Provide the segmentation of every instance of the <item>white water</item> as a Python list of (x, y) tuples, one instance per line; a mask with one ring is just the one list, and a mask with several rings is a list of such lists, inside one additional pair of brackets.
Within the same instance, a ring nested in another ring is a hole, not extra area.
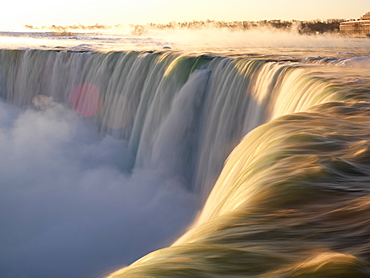
[[(6, 103), (1, 103), (1, 181), (1, 238), (2, 249), (0, 267), (7, 277), (68, 277), (72, 274), (79, 277), (92, 277), (129, 263), (156, 248), (169, 244), (177, 238), (206, 200), (228, 155), (244, 136), (256, 127), (282, 115), (305, 110), (313, 105), (342, 98), (349, 88), (365, 88), (370, 78), (362, 69), (348, 67), (366, 64), (366, 58), (342, 59), (359, 55), (337, 53), (330, 67), (326, 65), (309, 65), (295, 61), (269, 60), (265, 58), (238, 58), (191, 55), (169, 52), (158, 53), (138, 52), (97, 53), (91, 52), (27, 51), (0, 51), (0, 93)], [(205, 221), (212, 212), (204, 211), (200, 222)], [(213, 194), (211, 201), (224, 194), (221, 190)], [(340, 77), (332, 67), (339, 67)]]

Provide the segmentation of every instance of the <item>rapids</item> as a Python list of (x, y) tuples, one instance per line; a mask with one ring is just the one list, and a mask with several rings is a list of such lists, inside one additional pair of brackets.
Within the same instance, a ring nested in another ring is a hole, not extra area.
[[(50, 111), (73, 111), (71, 118), (95, 129), (102, 140), (112, 140), (124, 152), (113, 173), (116, 187), (121, 180), (135, 178), (133, 199), (143, 191), (152, 192), (137, 179), (137, 171), (154, 171), (159, 177), (158, 187), (161, 192), (168, 186), (175, 188), (175, 194), (190, 196), (191, 201), (179, 198), (178, 203), (191, 203), (191, 210), (176, 225), (181, 228), (199, 211), (198, 215), (186, 232), (169, 247), (151, 253), (127, 267), (117, 271), (107, 277), (330, 277), (347, 276), (366, 277), (370, 276), (369, 255), (369, 168), (370, 74), (363, 68), (369, 64), (365, 58), (347, 59), (341, 57), (300, 59), (296, 58), (258, 55), (233, 57), (205, 54), (201, 55), (167, 51), (115, 52), (104, 53), (45, 50), (0, 50), (0, 95), (5, 103), (30, 111), (27, 117), (36, 117), (34, 113), (45, 113), (57, 122), (58, 114)], [(19, 274), (34, 277), (26, 268), (17, 273), (12, 266), (17, 260), (4, 260), (0, 267), (9, 278)], [(3, 205), (1, 225), (6, 225), (14, 215), (9, 206)], [(173, 198), (174, 204), (153, 211), (153, 216), (175, 208), (178, 199)], [(52, 268), (38, 277), (51, 277), (59, 268)], [(3, 240), (15, 231), (11, 229), (3, 231)], [(118, 264), (116, 258), (114, 264), (101, 266), (110, 270)], [(4, 189), (0, 189), (11, 199), (13, 195)], [(163, 198), (164, 203), (171, 199), (172, 193)], [(125, 211), (114, 211), (114, 215), (124, 215)], [(166, 220), (161, 219), (161, 227), (166, 226)], [(94, 163), (84, 159), (83, 163)]]

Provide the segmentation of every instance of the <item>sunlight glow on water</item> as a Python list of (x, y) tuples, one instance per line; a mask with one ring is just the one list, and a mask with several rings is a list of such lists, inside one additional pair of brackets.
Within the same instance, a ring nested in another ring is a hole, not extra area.
[[(204, 277), (208, 276), (233, 277), (326, 277), (328, 273), (335, 277), (345, 274), (349, 277), (369, 277), (369, 194), (368, 185), (370, 149), (369, 127), (370, 109), (369, 40), (279, 34), (241, 38), (239, 33), (226, 38), (224, 33), (210, 31), (176, 36), (165, 32), (152, 37), (90, 33), (61, 37), (40, 33), (1, 34), (12, 50), (0, 50), (0, 177), (0, 273), (6, 278), (30, 277), (35, 278), (95, 277), (139, 260), (110, 277)], [(147, 254), (164, 246), (171, 247)], [(122, 49), (145, 50), (126, 52)], [(181, 235), (193, 219), (193, 224)]]
[(82, 84), (76, 85), (69, 95), (69, 100), (72, 107), (77, 113), (85, 117), (90, 117), (95, 115), (99, 112), (103, 105), (103, 100), (101, 96), (99, 88), (89, 83)]

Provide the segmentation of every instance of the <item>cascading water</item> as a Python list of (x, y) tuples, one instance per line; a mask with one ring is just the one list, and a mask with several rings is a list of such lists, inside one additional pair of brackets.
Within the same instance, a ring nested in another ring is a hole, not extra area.
[[(179, 134), (184, 133), (187, 128), (197, 138), (189, 139), (193, 143), (178, 144), (171, 152), (175, 160), (185, 160), (171, 164), (179, 163), (180, 175), (184, 175), (202, 195), (203, 199), (207, 197), (228, 155), (244, 135), (257, 126), (277, 116), (302, 110), (315, 104), (327, 101), (325, 91), (329, 84), (322, 83), (300, 67), (274, 61), (259, 59), (236, 59), (207, 56), (194, 57), (163, 53), (80, 53), (30, 50), (31, 51), (2, 51), (1, 56), (3, 68), (3, 95), (7, 101), (22, 106), (30, 105), (36, 96), (41, 95), (51, 96), (55, 101), (67, 104), (81, 115), (93, 120), (102, 134), (110, 134), (128, 143), (134, 161), (132, 165), (139, 167), (149, 164), (158, 164), (159, 150), (165, 148), (162, 142), (155, 142), (165, 137), (163, 125), (177, 125), (179, 130), (186, 126)], [(176, 113), (176, 94), (184, 94), (183, 98), (199, 98), (193, 101), (193, 110), (178, 116), (169, 115)], [(200, 81), (188, 76), (198, 69), (210, 72), (209, 78)], [(178, 123), (166, 123), (166, 121), (175, 121), (174, 117), (186, 118), (186, 113), (193, 119), (177, 119)], [(295, 95), (286, 99), (285, 91)], [(190, 87), (202, 87), (198, 93)], [(188, 89), (182, 88), (189, 78)], [(188, 158), (183, 155), (186, 151)], [(178, 133), (172, 129), (171, 133)]]
[[(67, 119), (94, 125), (103, 139), (118, 142), (124, 153), (115, 166), (121, 173), (113, 172), (99, 182), (112, 190), (109, 180), (113, 175), (115, 187), (122, 178), (134, 194), (128, 194), (126, 202), (137, 197), (143, 207), (152, 193), (155, 204), (167, 201), (191, 204), (191, 212), (186, 211), (188, 218), (176, 224), (179, 228), (190, 221), (191, 215), (204, 206), (192, 228), (170, 247), (147, 256), (111, 277), (203, 277), (209, 274), (230, 277), (257, 275), (264, 277), (284, 277), (322, 269), (315, 264), (337, 270), (337, 259), (350, 265), (348, 269), (340, 270), (367, 275), (368, 271), (362, 262), (367, 258), (360, 252), (339, 245), (340, 239), (349, 240), (350, 229), (364, 223), (363, 214), (358, 215), (360, 222), (342, 230), (338, 239), (320, 238), (320, 232), (326, 233), (339, 227), (334, 218), (347, 212), (336, 205), (325, 207), (325, 199), (347, 204), (349, 213), (357, 206), (357, 197), (366, 198), (367, 137), (364, 131), (368, 121), (368, 106), (369, 80), (364, 72), (338, 68), (343, 76), (330, 73), (334, 65), (306, 65), (295, 61), (263, 58), (235, 58), (206, 55), (199, 56), (165, 52), (118, 52), (106, 53), (27, 50), (2, 50), (0, 54), (0, 94), (6, 102), (25, 108), (32, 107), (54, 119), (67, 106), (76, 112)], [(140, 187), (140, 175), (157, 181), (153, 190), (148, 186)], [(7, 266), (0, 264), (9, 277), (24, 275)], [(152, 211), (157, 216), (166, 209), (165, 217), (176, 217), (167, 213), (173, 204)], [(353, 180), (354, 173), (362, 177), (347, 189), (344, 184)], [(169, 185), (176, 189), (163, 197), (162, 193)], [(46, 277), (56, 269), (40, 272), (38, 277)], [(312, 224), (312, 237), (302, 231)], [(100, 165), (87, 173), (98, 173), (105, 165)], [(365, 228), (357, 237), (364, 238), (368, 232)], [(321, 227), (322, 219), (334, 223)], [(289, 234), (297, 241), (288, 245)], [(63, 157), (76, 151), (67, 149), (67, 154), (57, 153)], [(216, 181), (227, 158), (227, 163), (220, 177)], [(92, 160), (87, 159), (82, 162), (93, 164)], [(188, 198), (177, 197), (179, 192)], [(114, 189), (112, 195), (120, 196)], [(129, 218), (128, 223), (137, 223)], [(355, 244), (353, 248), (364, 248)], [(353, 81), (360, 77), (362, 82)], [(247, 133), (241, 144), (235, 148)], [(357, 133), (351, 134), (352, 127)]]

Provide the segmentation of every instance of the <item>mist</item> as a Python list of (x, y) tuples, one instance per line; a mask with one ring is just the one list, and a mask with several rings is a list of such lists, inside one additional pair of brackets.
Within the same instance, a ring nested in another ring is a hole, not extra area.
[(358, 50), (362, 53), (367, 53), (362, 50), (370, 49), (370, 40), (366, 38), (346, 37), (335, 34), (306, 34), (300, 33), (298, 27), (293, 27), (289, 29), (279, 29), (271, 27), (258, 27), (248, 30), (208, 27), (193, 29), (180, 28), (176, 27), (172, 29), (145, 29), (143, 33), (139, 35), (133, 33), (127, 25), (91, 33), (86, 31), (73, 33), (73, 36), (55, 36), (49, 33), (39, 32), (6, 32), (0, 35), (0, 47), (8, 49), (20, 48), (47, 49), (67, 49), (75, 51), (126, 51), (134, 49), (139, 50), (160, 50), (167, 49), (184, 51), (217, 51), (230, 52), (230, 50), (266, 53), (270, 49), (275, 55), (277, 51), (292, 50), (296, 51), (303, 49), (310, 52), (321, 50), (327, 50), (334, 54), (338, 52)]
[(322, 34), (314, 35), (300, 34), (297, 28), (287, 29), (288, 30), (264, 27), (247, 30), (232, 30), (224, 28), (205, 28), (193, 30), (177, 28), (170, 30), (149, 30), (144, 36), (153, 37), (165, 42), (167, 41), (169, 45), (180, 46), (187, 48), (201, 47), (214, 48), (267, 48), (340, 48), (346, 49), (361, 48), (366, 48), (370, 47), (370, 41), (364, 38), (353, 38), (340, 36), (336, 34)]
[(99, 277), (132, 262), (152, 250), (168, 245), (180, 235), (191, 220), (195, 212), (195, 197), (186, 190), (182, 180), (175, 176), (162, 175), (159, 170), (142, 168), (129, 171), (128, 166), (130, 158), (123, 141), (106, 136), (102, 137), (97, 134), (92, 124), (62, 105), (51, 103), (46, 109), (41, 111), (31, 108), (24, 110), (0, 101), (0, 174), (1, 178), (0, 191), (0, 270), (2, 278), (28, 277), (32, 278)]

